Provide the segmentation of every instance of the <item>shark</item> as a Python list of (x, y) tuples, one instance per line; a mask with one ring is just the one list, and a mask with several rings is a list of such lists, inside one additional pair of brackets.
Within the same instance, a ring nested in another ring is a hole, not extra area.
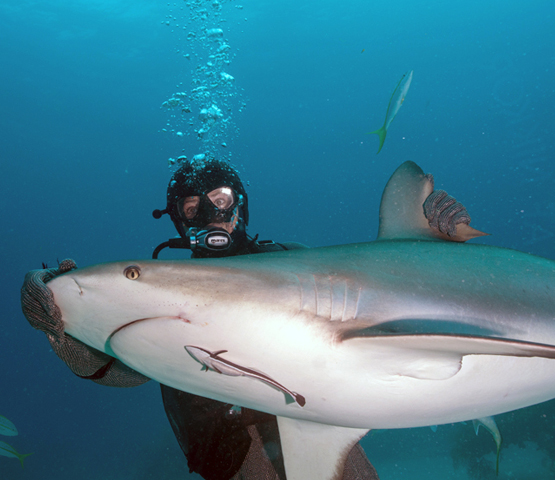
[(111, 355), (147, 377), (180, 390), (277, 415), (287, 480), (340, 479), (349, 450), (371, 429), (388, 429), (436, 425), (488, 417), (555, 398), (555, 261), (510, 249), (463, 241), (481, 233), (465, 224), (457, 225), (458, 242), (439, 237), (430, 229), (421, 206), (434, 187), (417, 164), (407, 161), (394, 172), (382, 195), (378, 238), (372, 242), (215, 259), (194, 259), (177, 261), (139, 260), (105, 263), (72, 270), (48, 282), (63, 319), (65, 332), (90, 346)]

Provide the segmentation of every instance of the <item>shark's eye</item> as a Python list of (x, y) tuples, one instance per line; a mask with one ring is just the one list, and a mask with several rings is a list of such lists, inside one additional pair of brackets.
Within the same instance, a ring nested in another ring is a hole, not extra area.
[(131, 280), (135, 280), (139, 278), (140, 276), (140, 271), (141, 273), (140, 267), (139, 267), (135, 265), (131, 265), (131, 266), (126, 267), (123, 272), (126, 277), (127, 278)]

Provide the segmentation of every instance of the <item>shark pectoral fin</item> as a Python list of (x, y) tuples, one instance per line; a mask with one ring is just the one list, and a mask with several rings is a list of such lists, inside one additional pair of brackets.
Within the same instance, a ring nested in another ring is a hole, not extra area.
[(460, 355), (493, 355), (523, 357), (538, 357), (555, 359), (555, 346), (546, 344), (535, 343), (517, 340), (473, 335), (439, 334), (385, 334), (368, 334), (368, 331), (374, 332), (373, 328), (347, 331), (341, 335), (341, 342), (357, 340), (365, 342), (368, 349), (373, 345), (382, 347), (389, 347), (401, 349), (453, 353)]
[(461, 369), (463, 355), (457, 351), (445, 351), (434, 349), (434, 344), (426, 348), (415, 345), (412, 336), (375, 336), (369, 337), (350, 338), (346, 343), (346, 348), (350, 349), (354, 357), (382, 375), (389, 377), (408, 377), (423, 380), (446, 380), (456, 375)]
[(424, 334), (402, 335), (368, 335), (368, 328), (357, 331), (345, 332), (342, 337), (347, 344), (353, 343), (354, 347), (358, 349), (360, 356), (371, 355), (374, 362), (379, 350), (384, 359), (382, 368), (387, 374), (434, 380), (444, 380), (457, 374), (461, 367), (462, 358), (468, 355), (494, 355), (514, 357), (538, 357), (555, 359), (555, 346), (507, 339), (467, 335), (444, 335)]
[(357, 429), (333, 426), (302, 420), (281, 417), (277, 417), (286, 474), (288, 480), (342, 480), (345, 462), (351, 450), (356, 444), (368, 431), (367, 429)]
[(379, 148), (377, 152), (378, 155), (384, 144), (386, 138), (387, 132), (387, 130), (385, 124), (381, 128), (375, 131), (369, 132), (367, 133), (370, 134), (377, 134), (379, 137)]
[(424, 334), (402, 335), (378, 335), (368, 336), (364, 330), (346, 332), (343, 336), (343, 341), (357, 349), (361, 358), (368, 355), (372, 357), (368, 361), (376, 362), (376, 358), (384, 358), (380, 363), (380, 367), (386, 374), (405, 376), (421, 379), (442, 380), (449, 378), (457, 374), (461, 367), (463, 357), (467, 355), (491, 355), (525, 357), (532, 357), (555, 358), (555, 346), (513, 340), (465, 335), (444, 335)]
[(555, 359), (555, 346), (509, 339), (464, 335), (450, 335), (417, 334), (413, 335), (397, 335), (381, 337), (380, 343), (384, 339), (392, 345), (398, 345), (402, 344), (411, 349), (453, 353), (464, 356), (469, 355), (491, 355), (525, 357), (538, 357)]
[(460, 371), (462, 364), (462, 357), (460, 354), (444, 353), (429, 351), (424, 352), (420, 351), (407, 351), (402, 353), (398, 353), (397, 357), (384, 368), (389, 374), (414, 378), (422, 380), (445, 380), (454, 376)]

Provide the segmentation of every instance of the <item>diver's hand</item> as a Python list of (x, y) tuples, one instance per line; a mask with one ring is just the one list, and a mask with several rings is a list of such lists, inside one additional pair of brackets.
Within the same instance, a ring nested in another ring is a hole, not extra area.
[[(443, 190), (434, 190), (426, 199), (423, 205), (424, 213), (430, 227), (453, 238), (457, 233), (457, 225), (462, 224), (469, 225), (471, 218), (464, 206), (453, 197)], [(431, 183), (433, 188), (434, 182), (433, 175), (427, 174), (426, 176)]]
[(471, 218), (466, 208), (453, 197), (443, 190), (434, 190), (434, 180), (432, 174), (426, 174), (427, 179), (431, 184), (432, 193), (427, 197), (423, 204), (423, 212), (427, 221), (433, 236), (447, 241), (462, 242), (488, 234), (478, 230), (470, 226)]
[(93, 348), (68, 335), (64, 331), (64, 326), (60, 309), (56, 305), (51, 291), (46, 284), (56, 276), (70, 271), (77, 268), (74, 261), (69, 259), (61, 262), (58, 268), (47, 268), (40, 270), (34, 270), (27, 273), (21, 291), (21, 301), (23, 313), (33, 328), (43, 331), (46, 335), (54, 351), (68, 366), (77, 375), (107, 386), (130, 387), (145, 383), (149, 379), (108, 355)]
[(425, 215), (431, 228), (438, 230), (442, 233), (452, 236), (456, 236), (456, 228), (458, 224), (469, 224), (471, 219), (465, 207), (453, 197), (449, 195), (443, 190), (435, 190), (428, 196), (423, 205)]

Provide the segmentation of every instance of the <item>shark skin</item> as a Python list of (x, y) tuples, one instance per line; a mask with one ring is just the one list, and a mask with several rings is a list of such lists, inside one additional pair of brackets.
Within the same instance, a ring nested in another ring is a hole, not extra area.
[[(443, 241), (427, 230), (421, 200), (432, 187), (418, 166), (408, 161), (396, 171), (381, 197), (379, 240), (373, 242), (227, 258), (174, 261), (133, 261), (102, 264), (67, 272), (48, 283), (61, 310), (66, 332), (92, 347), (112, 355), (146, 376), (180, 390), (277, 415), (288, 479), (341, 479), (342, 465), (350, 447), (370, 429), (405, 428), (464, 421), (498, 414), (555, 398), (555, 261), (516, 251), (489, 246)], [(225, 360), (257, 370), (307, 399), (304, 407), (292, 402), (284, 392), (254, 378), (207, 372), (185, 349), (185, 345), (194, 345), (213, 353), (226, 349)], [(321, 438), (321, 447), (310, 449), (311, 440)]]

